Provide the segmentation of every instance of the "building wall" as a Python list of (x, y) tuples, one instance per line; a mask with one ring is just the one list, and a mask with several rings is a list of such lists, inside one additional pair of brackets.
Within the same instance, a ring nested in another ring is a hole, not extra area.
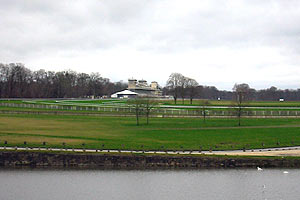
[(136, 87), (137, 83), (137, 80), (135, 79), (129, 79), (128, 82), (128, 89), (132, 89)]
[(150, 87), (153, 89), (158, 89), (158, 83), (154, 81), (152, 83), (151, 81)]
[(143, 80), (136, 81), (138, 80), (135, 79), (128, 79), (128, 89), (131, 91), (135, 92), (139, 94), (139, 96), (147, 95), (154, 96), (158, 96), (162, 95), (162, 91), (159, 89), (158, 84), (156, 81), (151, 82), (150, 86), (149, 84), (148, 86), (147, 81)]

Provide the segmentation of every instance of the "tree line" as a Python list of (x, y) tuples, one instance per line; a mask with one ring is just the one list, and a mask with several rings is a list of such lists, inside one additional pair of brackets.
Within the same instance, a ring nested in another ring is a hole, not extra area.
[[(102, 77), (100, 73), (78, 73), (71, 70), (55, 72), (53, 71), (46, 71), (42, 69), (36, 71), (32, 71), (24, 66), (22, 63), (16, 63), (4, 64), (0, 63), (0, 98), (75, 98), (91, 96), (99, 97), (108, 96), (115, 92), (123, 90), (127, 88), (128, 84), (122, 81), (116, 82), (111, 82), (108, 78)], [(163, 95), (168, 95), (173, 96), (175, 103), (179, 98), (184, 104), (186, 99), (192, 104), (193, 99), (208, 99), (217, 100), (218, 98), (226, 100), (230, 100), (234, 99), (234, 91), (229, 91), (219, 90), (213, 86), (205, 86), (201, 85), (194, 79), (185, 76), (179, 73), (172, 73), (168, 79), (165, 87), (163, 87)], [(249, 89), (249, 94), (252, 100), (270, 100), (277, 101), (281, 98), (285, 100), (300, 100), (300, 89), (294, 90), (289, 89), (281, 90), (273, 86), (267, 89), (259, 90), (255, 90), (248, 85)]]
[[(166, 95), (169, 95), (173, 97), (175, 104), (176, 104), (179, 97), (184, 105), (185, 99), (189, 99), (189, 102), (192, 103), (193, 99), (209, 99), (216, 100), (220, 98), (222, 100), (233, 100), (235, 97), (235, 90), (236, 85), (234, 85), (232, 91), (228, 91), (220, 90), (213, 86), (207, 86), (199, 85), (196, 80), (185, 76), (179, 73), (172, 73), (169, 77), (167, 81), (166, 85), (163, 89), (163, 93)], [(249, 100), (263, 100), (278, 101), (279, 99), (290, 100), (288, 101), (295, 100), (300, 100), (300, 89), (295, 90), (289, 89), (282, 90), (277, 88), (273, 86), (267, 89), (258, 90), (252, 89), (248, 84), (244, 83), (243, 87), (247, 87), (247, 92)]]
[(99, 97), (108, 96), (113, 93), (127, 88), (127, 84), (122, 82), (112, 82), (107, 78), (102, 77), (99, 73), (92, 73), (88, 74), (84, 73), (79, 73), (70, 70), (57, 72), (51, 71), (46, 71), (42, 69), (37, 71), (32, 71), (24, 66), (24, 65), (20, 63), (0, 64), (0, 97), (3, 98), (75, 98), (91, 96)]

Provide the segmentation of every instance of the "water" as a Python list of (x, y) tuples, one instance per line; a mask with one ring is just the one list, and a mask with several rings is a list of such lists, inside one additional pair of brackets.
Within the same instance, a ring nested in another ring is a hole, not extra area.
[[(300, 180), (300, 169), (265, 169), (261, 172), (254, 169), (222, 170), (218, 169), (200, 170), (161, 170), (151, 171), (147, 170), (143, 171), (137, 170), (128, 171), (124, 170), (46, 170), (42, 169), (26, 170), (2, 170), (0, 172), (0, 199), (7, 200), (41, 200), (65, 199), (80, 200), (87, 199), (91, 200), (98, 199), (127, 200), (181, 200), (204, 199), (206, 200), (227, 199), (247, 200), (266, 199), (278, 200), (283, 199), (300, 199), (300, 194), (299, 186)], [(282, 173), (287, 170), (289, 173)]]

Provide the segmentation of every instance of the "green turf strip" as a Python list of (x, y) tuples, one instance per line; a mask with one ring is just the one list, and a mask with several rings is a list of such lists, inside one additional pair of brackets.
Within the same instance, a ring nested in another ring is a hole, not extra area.
[(70, 147), (81, 147), (83, 142), (86, 148), (100, 148), (104, 144), (104, 148), (119, 149), (162, 149), (173, 149), (198, 150), (201, 146), (203, 150), (211, 148), (221, 150), (227, 149), (258, 148), (300, 145), (300, 119), (242, 119), (242, 126), (238, 128), (236, 119), (207, 119), (205, 125), (202, 119), (170, 118), (156, 118), (150, 119), (150, 124), (146, 126), (144, 117), (140, 126), (135, 126), (135, 118), (119, 117), (102, 117), (80, 116), (32, 115), (1, 115), (0, 116), (0, 144), (4, 145), (4, 141), (8, 141), (9, 145), (23, 145), (24, 141), (29, 145), (40, 145), (43, 141), (47, 141), (47, 145), (61, 147), (63, 142)]

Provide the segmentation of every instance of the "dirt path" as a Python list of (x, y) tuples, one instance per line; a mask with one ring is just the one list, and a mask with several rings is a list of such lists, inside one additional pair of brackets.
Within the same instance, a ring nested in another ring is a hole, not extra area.
[(300, 158), (300, 150), (279, 150), (277, 151), (258, 151), (250, 152), (252, 151), (240, 152), (219, 152), (207, 153), (207, 154), (224, 155), (229, 155), (250, 156), (284, 156), (299, 156)]
[(276, 156), (280, 157), (289, 156), (295, 156), (300, 157), (300, 146), (280, 148), (261, 149), (247, 150), (244, 152), (243, 150), (223, 151), (211, 151), (213, 152), (205, 151), (200, 152), (198, 151), (142, 151), (136, 150), (138, 151), (124, 150), (112, 150), (82, 149), (73, 149), (51, 148), (36, 148), (14, 147), (6, 147), (0, 146), (0, 150), (12, 150), (16, 151), (18, 150), (25, 151), (23, 150), (40, 151), (58, 151), (67, 152), (65, 151), (72, 152), (94, 152), (94, 153), (98, 152), (125, 153), (139, 153), (152, 154), (156, 154), (183, 155), (218, 155), (241, 156)]

